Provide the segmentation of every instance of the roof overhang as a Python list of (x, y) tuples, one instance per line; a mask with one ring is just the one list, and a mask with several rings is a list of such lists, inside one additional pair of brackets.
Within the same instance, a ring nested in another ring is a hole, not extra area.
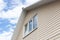
[(25, 8), (22, 9), (26, 11), (27, 11), (35, 8), (48, 3), (55, 1), (56, 0), (42, 0), (38, 1), (38, 2), (31, 5)]

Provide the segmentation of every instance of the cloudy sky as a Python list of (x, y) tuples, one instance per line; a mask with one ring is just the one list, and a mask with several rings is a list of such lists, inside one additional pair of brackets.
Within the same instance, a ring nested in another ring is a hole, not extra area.
[(11, 40), (11, 37), (16, 26), (16, 24), (21, 13), (22, 9), (22, 7), (26, 7), (40, 0), (0, 0), (0, 40)]

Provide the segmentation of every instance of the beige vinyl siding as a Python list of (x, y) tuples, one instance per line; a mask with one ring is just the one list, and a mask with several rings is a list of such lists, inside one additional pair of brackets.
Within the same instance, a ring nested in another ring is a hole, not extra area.
[[(50, 40), (51, 37), (55, 38), (55, 34), (57, 36), (58, 33), (60, 35), (60, 1), (57, 1), (49, 4), (47, 4), (33, 10), (31, 10), (28, 12), (27, 13), (27, 14), (24, 21), (23, 27), (20, 32), (18, 39), (19, 40)], [(25, 24), (29, 22), (29, 21), (36, 13), (38, 17), (38, 25), (37, 26), (38, 28), (30, 34), (23, 39), (23, 32), (24, 30), (23, 29)], [(57, 39), (56, 38), (56, 40), (57, 40)], [(60, 36), (59, 36), (59, 37), (60, 37)]]

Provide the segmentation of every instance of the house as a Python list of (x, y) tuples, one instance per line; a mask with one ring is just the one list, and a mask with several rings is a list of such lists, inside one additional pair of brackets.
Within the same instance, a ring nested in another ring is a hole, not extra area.
[(12, 37), (12, 40), (60, 40), (60, 0), (42, 0), (40, 1), (25, 8), (24, 7), (21, 15), (18, 21), (17, 26)]

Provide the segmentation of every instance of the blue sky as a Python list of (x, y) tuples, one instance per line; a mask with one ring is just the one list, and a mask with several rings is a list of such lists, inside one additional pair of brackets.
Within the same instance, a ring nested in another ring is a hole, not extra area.
[(11, 40), (12, 35), (14, 30), (16, 27), (17, 22), (22, 10), (22, 7), (26, 7), (38, 1), (39, 0), (0, 0), (0, 40)]

